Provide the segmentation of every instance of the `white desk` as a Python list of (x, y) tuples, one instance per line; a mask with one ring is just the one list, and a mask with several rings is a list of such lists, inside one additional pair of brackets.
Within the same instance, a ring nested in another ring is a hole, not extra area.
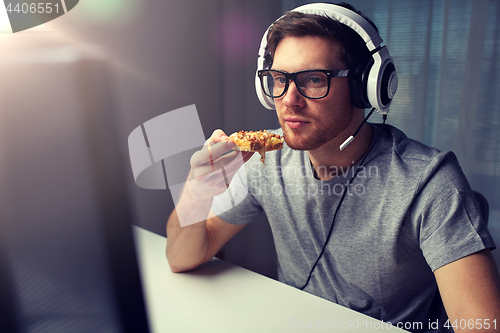
[(405, 332), (395, 327), (307, 293), (256, 273), (215, 258), (192, 272), (175, 274), (171, 272), (166, 259), (166, 239), (162, 237), (138, 227), (133, 227), (150, 323), (152, 333), (176, 332), (175, 333), (191, 332), (242, 333), (316, 331), (345, 331), (356, 332), (389, 330), (393, 332)]

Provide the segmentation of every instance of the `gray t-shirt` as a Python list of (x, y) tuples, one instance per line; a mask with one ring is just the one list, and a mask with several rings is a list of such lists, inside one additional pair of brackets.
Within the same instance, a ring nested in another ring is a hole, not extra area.
[(307, 151), (294, 151), (286, 146), (281, 150), (266, 153), (265, 167), (255, 155), (239, 171), (232, 181), (228, 192), (214, 199), (212, 210), (222, 219), (232, 224), (247, 224), (264, 210), (271, 226), (278, 257), (278, 276), (280, 281), (298, 288), (304, 285), (314, 264), (327, 241), (325, 250), (304, 290), (339, 304), (392, 324), (403, 323), (421, 323), (424, 331), (428, 328), (428, 323), (439, 319), (440, 331), (445, 331), (443, 327), (446, 317), (433, 272), (440, 267), (470, 254), (495, 245), (477, 206), (471, 189), (453, 153), (439, 151), (407, 138), (401, 131), (389, 125), (372, 125), (374, 130), (371, 150), (354, 178), (355, 168), (337, 171), (337, 177), (327, 181), (315, 179)]

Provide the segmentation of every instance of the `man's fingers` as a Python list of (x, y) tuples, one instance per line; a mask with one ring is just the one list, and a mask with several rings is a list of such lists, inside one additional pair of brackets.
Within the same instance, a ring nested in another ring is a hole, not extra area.
[(216, 130), (206, 142), (202, 149), (193, 154), (191, 158), (191, 165), (192, 171), (189, 178), (200, 185), (204, 184), (207, 189), (213, 186), (219, 187), (222, 182), (227, 186), (235, 174), (241, 167), (254, 153), (248, 152), (242, 152), (238, 150), (231, 150), (236, 144), (229, 139), (222, 130)]
[(219, 142), (212, 144), (208, 142), (207, 142), (206, 146), (209, 156), (212, 160), (216, 160), (220, 158), (221, 156), (230, 150), (234, 147), (235, 147), (235, 143), (232, 141), (222, 141), (224, 142)]
[(208, 139), (212, 141), (212, 142), (216, 142), (225, 141), (228, 137), (225, 133), (225, 132), (220, 129), (216, 129), (212, 134), (210, 138)]
[(192, 167), (200, 166), (201, 165), (210, 164), (210, 161), (214, 161), (218, 159), (224, 153), (231, 149), (234, 145), (234, 143), (222, 142), (214, 143), (210, 143), (208, 140), (202, 149), (194, 153), (192, 157), (190, 162)]
[(232, 152), (223, 156), (216, 160), (210, 161), (206, 163), (197, 166), (196, 171), (191, 175), (195, 178), (198, 178), (208, 176), (207, 178), (214, 174), (219, 173), (221, 169), (225, 169), (225, 174), (230, 175), (234, 174), (245, 162), (241, 153), (237, 151), (232, 151)]
[(211, 146), (208, 142), (207, 146), (209, 155), (209, 157), (212, 170), (213, 171), (215, 171), (214, 163), (213, 158), (212, 152), (211, 150)]

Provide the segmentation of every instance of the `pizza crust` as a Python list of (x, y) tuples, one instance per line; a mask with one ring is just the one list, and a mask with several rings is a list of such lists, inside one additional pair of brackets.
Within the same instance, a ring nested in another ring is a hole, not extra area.
[(265, 130), (261, 131), (241, 131), (234, 133), (229, 136), (229, 139), (233, 141), (236, 145), (233, 149), (242, 151), (257, 152), (261, 155), (261, 160), (265, 165), (265, 155), (266, 151), (278, 150), (283, 148), (284, 138), (279, 135), (274, 133), (270, 133)]

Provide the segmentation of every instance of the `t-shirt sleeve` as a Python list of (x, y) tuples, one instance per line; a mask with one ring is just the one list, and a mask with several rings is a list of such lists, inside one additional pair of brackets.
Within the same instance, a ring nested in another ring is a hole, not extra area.
[(426, 260), (433, 271), (440, 267), (471, 254), (487, 248), (494, 249), (495, 244), (488, 230), (472, 191), (453, 153), (444, 153), (435, 159), (426, 169), (420, 182), (419, 192), (416, 198), (414, 214), (412, 218), (416, 223), (419, 236), (420, 247)]
[(240, 168), (233, 178), (228, 189), (222, 194), (214, 198), (211, 208), (216, 215), (223, 220), (231, 224), (237, 225), (241, 225), (249, 223), (262, 213), (263, 210), (260, 204), (253, 195), (250, 186), (252, 181), (249, 180), (247, 174), (248, 165), (245, 165)]

